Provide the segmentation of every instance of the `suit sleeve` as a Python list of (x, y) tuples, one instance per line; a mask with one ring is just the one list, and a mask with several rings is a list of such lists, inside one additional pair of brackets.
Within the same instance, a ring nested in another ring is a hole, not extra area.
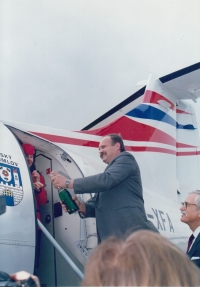
[(95, 208), (96, 194), (95, 196), (90, 199), (90, 200), (85, 203), (86, 207), (86, 212), (85, 217), (95, 217)]
[(107, 169), (102, 173), (95, 175), (83, 178), (79, 178), (74, 180), (74, 191), (76, 194), (91, 193), (95, 193), (104, 192), (111, 189), (116, 186), (118, 185), (137, 170), (138, 170), (138, 166), (136, 161), (135, 161), (134, 157), (124, 159), (124, 157), (117, 157)]

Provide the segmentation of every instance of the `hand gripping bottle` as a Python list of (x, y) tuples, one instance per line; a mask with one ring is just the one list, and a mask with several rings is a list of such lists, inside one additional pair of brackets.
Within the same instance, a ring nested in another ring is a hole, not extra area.
[(58, 189), (58, 193), (59, 197), (62, 202), (66, 207), (67, 210), (69, 214), (71, 214), (79, 210), (79, 208), (75, 201), (73, 200), (71, 195), (67, 189)]

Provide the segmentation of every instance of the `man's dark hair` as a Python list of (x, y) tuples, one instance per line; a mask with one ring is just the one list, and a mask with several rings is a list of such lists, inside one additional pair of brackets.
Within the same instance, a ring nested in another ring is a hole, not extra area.
[(123, 141), (123, 140), (120, 134), (109, 134), (106, 136), (109, 136), (111, 138), (112, 144), (113, 145), (117, 144), (115, 143), (120, 143), (120, 150), (121, 152), (125, 151), (125, 147)]

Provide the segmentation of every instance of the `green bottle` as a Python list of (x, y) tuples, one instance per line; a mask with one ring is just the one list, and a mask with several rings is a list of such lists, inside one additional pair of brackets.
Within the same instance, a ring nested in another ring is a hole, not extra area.
[(62, 202), (66, 207), (69, 214), (71, 214), (79, 210), (79, 208), (75, 201), (73, 200), (71, 195), (67, 189), (58, 189), (58, 191), (59, 197)]

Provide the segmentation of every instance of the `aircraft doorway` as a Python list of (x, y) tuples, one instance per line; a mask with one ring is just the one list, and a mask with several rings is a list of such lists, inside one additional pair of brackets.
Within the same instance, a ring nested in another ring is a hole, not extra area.
[[(83, 177), (82, 169), (87, 165), (82, 158), (71, 152), (65, 151), (61, 148), (47, 141), (15, 128), (9, 127), (18, 140), (18, 144), (27, 143), (33, 145), (36, 151), (36, 169), (41, 173), (45, 180), (45, 189), (47, 193), (47, 202), (44, 206), (40, 206), (41, 223), (42, 223), (49, 233), (68, 256), (82, 273), (86, 262), (89, 255), (89, 251), (95, 247), (97, 243), (96, 230), (96, 224), (95, 219), (80, 219), (78, 212), (71, 215), (62, 211), (62, 209), (58, 212), (57, 208), (60, 206), (58, 192), (51, 184), (49, 177), (49, 173), (53, 170), (57, 171), (69, 178), (74, 178)], [(39, 277), (41, 281), (42, 287), (59, 286), (80, 286), (80, 277), (77, 273), (50, 242), (44, 233), (42, 233), (40, 247), (40, 258), (39, 267), (36, 273)], [(91, 197), (86, 194), (87, 195), (80, 195), (85, 202)], [(27, 175), (28, 173), (28, 165), (26, 165)], [(18, 269), (18, 262), (14, 263)], [(30, 261), (30, 257), (25, 260)], [(32, 264), (34, 264), (34, 259), (32, 259)], [(20, 261), (20, 255), (18, 259)], [(33, 205), (34, 200), (32, 200)]]
[[(39, 172), (41, 173), (45, 180), (45, 188), (47, 192), (48, 203), (40, 207), (41, 222), (58, 243), (70, 257), (74, 263), (78, 266), (79, 269), (83, 270), (84, 258), (74, 243), (80, 239), (80, 219), (77, 213), (70, 215), (62, 211), (59, 201), (58, 192), (52, 185), (49, 178), (49, 172), (53, 170), (59, 171), (59, 172), (68, 177), (69, 176), (66, 170), (58, 160), (52, 154), (43, 153), (40, 151), (36, 156), (36, 166)], [(60, 254), (53, 246), (44, 234), (42, 234), (40, 249), (40, 265), (36, 274), (40, 279), (44, 286), (62, 286), (69, 285), (73, 286), (74, 284), (78, 286), (80, 284), (80, 280)], [(59, 155), (61, 152), (55, 149), (55, 156)], [(60, 211), (56, 210), (60, 207)], [(70, 167), (70, 162), (67, 163)]]
[[(41, 222), (54, 238), (54, 232), (53, 209), (53, 192), (52, 185), (48, 177), (48, 175), (52, 168), (52, 159), (45, 155), (40, 152), (36, 154), (36, 158), (35, 162), (37, 170), (41, 173), (44, 178), (45, 182), (45, 189), (47, 193), (47, 203), (44, 205), (39, 207), (41, 218)], [(39, 266), (35, 269), (35, 273), (40, 279), (43, 284), (47, 286), (51, 286), (56, 285), (56, 272), (55, 249), (44, 234), (41, 232), (40, 250), (39, 255)]]

